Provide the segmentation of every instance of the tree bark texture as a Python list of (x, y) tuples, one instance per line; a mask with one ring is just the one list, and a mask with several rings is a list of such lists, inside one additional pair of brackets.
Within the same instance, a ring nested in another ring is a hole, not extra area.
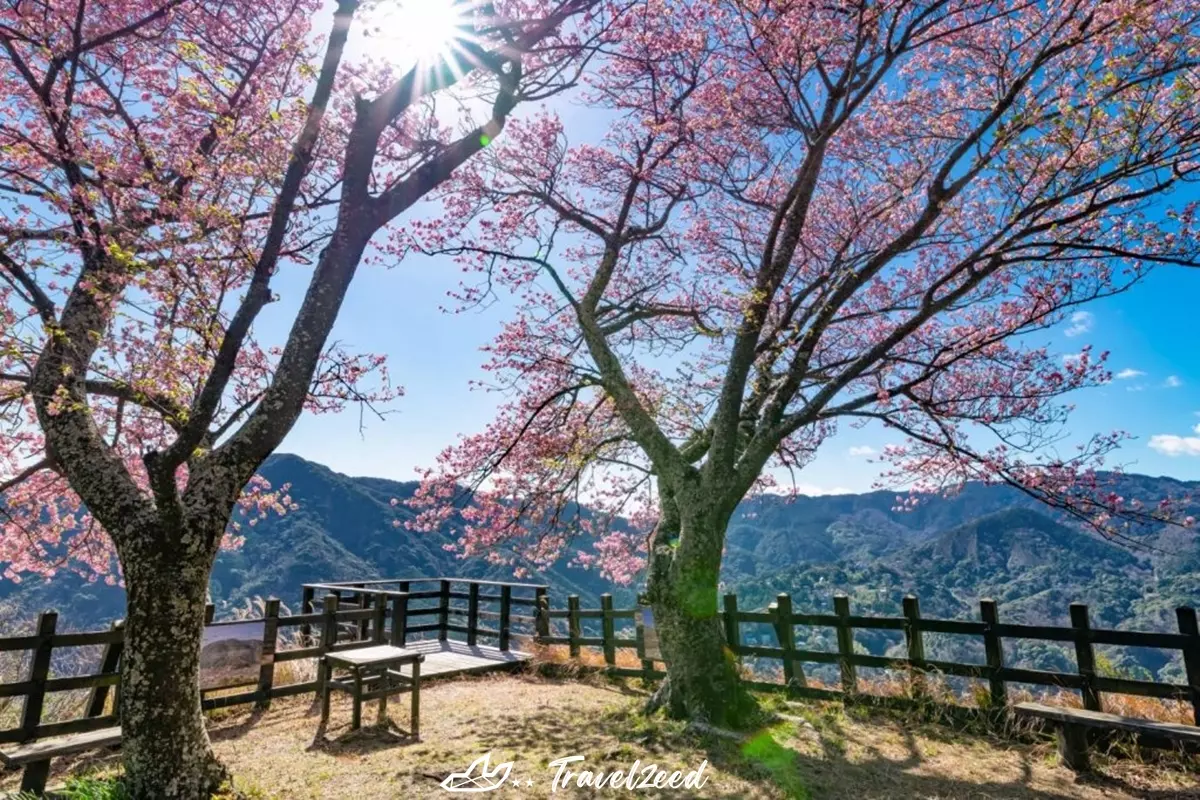
[(133, 800), (207, 800), (230, 777), (211, 749), (201, 708), (199, 681), (200, 650), (204, 624), (204, 608), (212, 557), (201, 541), (190, 547), (186, 536), (169, 537), (170, 545), (150, 540), (145, 548), (132, 548), (122, 556), (127, 590), (127, 616), (121, 674), (120, 720), (123, 734), (122, 753), (129, 794)]
[(650, 711), (663, 708), (670, 716), (737, 730), (752, 725), (758, 716), (758, 706), (741, 681), (737, 656), (729, 649), (719, 615), (718, 580), (727, 520), (724, 515), (680, 510), (668, 497), (664, 513), (652, 545), (647, 594), (653, 611), (668, 675), (649, 704)]

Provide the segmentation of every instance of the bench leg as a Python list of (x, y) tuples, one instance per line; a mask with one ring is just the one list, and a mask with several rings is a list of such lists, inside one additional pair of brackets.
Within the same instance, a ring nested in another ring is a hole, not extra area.
[(25, 767), (22, 778), (21, 791), (39, 795), (43, 793), (49, 776), (50, 768), (50, 760), (31, 762)]
[(384, 691), (379, 701), (378, 719), (377, 723), (381, 726), (386, 725), (388, 719), (387, 714), (388, 696), (387, 692), (392, 688), (392, 682), (390, 674), (385, 668), (380, 680), (380, 687)]
[(1061, 724), (1057, 730), (1058, 749), (1064, 764), (1073, 771), (1084, 772), (1089, 769), (1087, 730), (1083, 726), (1068, 724)]
[(362, 691), (363, 689), (361, 672), (356, 668), (353, 673), (353, 699), (351, 729), (356, 730), (361, 727)]
[(420, 714), (419, 705), (420, 681), (420, 662), (415, 662), (412, 664), (410, 692), (411, 690), (411, 732), (414, 739), (419, 739), (419, 718)]

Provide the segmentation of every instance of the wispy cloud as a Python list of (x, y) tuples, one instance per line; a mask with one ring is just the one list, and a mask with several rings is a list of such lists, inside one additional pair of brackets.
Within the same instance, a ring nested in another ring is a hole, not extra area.
[(1200, 456), (1200, 423), (1193, 428), (1194, 436), (1179, 436), (1171, 434), (1161, 434), (1152, 436), (1149, 441), (1149, 446), (1157, 452), (1171, 457), (1186, 456)]
[(1182, 379), (1175, 375), (1169, 375), (1165, 380), (1163, 384), (1164, 388), (1177, 388), (1183, 385)]
[(1130, 368), (1126, 368), (1116, 373), (1114, 377), (1119, 380), (1124, 380), (1144, 376), (1146, 373), (1140, 370)]
[(1069, 337), (1074, 337), (1088, 332), (1092, 330), (1095, 319), (1094, 315), (1089, 312), (1084, 311), (1074, 312), (1070, 318), (1068, 327), (1064, 331), (1065, 335)]
[(1063, 354), (1061, 358), (1063, 363), (1069, 366), (1078, 363), (1083, 356), (1082, 352), (1074, 353)]
[(864, 457), (873, 455), (877, 452), (872, 446), (851, 446), (848, 451), (848, 455), (852, 457)]
[(796, 490), (800, 495), (815, 496), (846, 494), (852, 493), (850, 489), (838, 486), (832, 487), (824, 487), (812, 484), (804, 483), (797, 483)]
[(810, 483), (802, 482), (794, 484), (788, 481), (782, 481), (776, 485), (765, 489), (763, 494), (790, 496), (794, 490), (796, 494), (813, 497), (818, 496), (846, 494), (853, 494), (854, 490), (841, 486), (828, 487)]

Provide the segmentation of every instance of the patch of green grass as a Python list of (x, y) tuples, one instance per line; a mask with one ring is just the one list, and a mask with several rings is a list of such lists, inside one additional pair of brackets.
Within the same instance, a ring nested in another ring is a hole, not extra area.
[[(129, 796), (121, 776), (84, 776), (67, 778), (65, 786), (48, 795), (58, 800), (128, 800)], [(273, 796), (257, 786), (235, 779), (233, 785), (224, 787), (219, 793), (213, 796), (213, 800), (274, 800)], [(11, 800), (43, 800), (41, 795), (24, 792), (11, 796)]]
[[(96, 777), (87, 776), (69, 778), (64, 788), (55, 791), (53, 796), (62, 800), (127, 800), (128, 795), (121, 780), (116, 777)], [(32, 793), (23, 792), (14, 796), (12, 800), (40, 800), (40, 796)]]
[(770, 693), (757, 696), (761, 706), (765, 711), (781, 712), (787, 712), (789, 708), (788, 700), (786, 695), (781, 693)]
[(808, 800), (811, 796), (797, 766), (795, 752), (778, 743), (772, 730), (767, 729), (742, 744), (740, 751), (740, 756), (746, 764), (764, 773), (793, 800)]
[(652, 715), (641, 713), (640, 709), (626, 705), (614, 709), (605, 715), (605, 726), (621, 742), (635, 742), (642, 745), (662, 742), (683, 735), (686, 727), (685, 721), (670, 719), (660, 713)]

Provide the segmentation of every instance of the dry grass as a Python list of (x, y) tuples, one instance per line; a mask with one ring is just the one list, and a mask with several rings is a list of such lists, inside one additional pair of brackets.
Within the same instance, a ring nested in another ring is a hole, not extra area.
[[(240, 780), (279, 800), (358, 800), (449, 797), (438, 785), (443, 778), (489, 750), (495, 763), (514, 759), (513, 777), (535, 781), (518, 792), (525, 798), (604, 797), (811, 798), (815, 800), (877, 800), (905, 798), (952, 800), (1077, 798), (1081, 800), (1128, 800), (1132, 798), (1200, 798), (1197, 768), (1172, 758), (1114, 759), (1098, 754), (1095, 774), (1081, 780), (1060, 765), (1049, 738), (1030, 745), (990, 736), (969, 735), (895, 714), (849, 710), (837, 703), (794, 703), (771, 697), (764, 702), (779, 715), (776, 723), (745, 740), (696, 734), (673, 722), (644, 718), (639, 712), (646, 695), (632, 682), (611, 682), (598, 677), (565, 681), (518, 675), (481, 677), (429, 683), (422, 692), (422, 737), (415, 743), (392, 728), (371, 727), (349, 732), (349, 704), (336, 695), (329, 729), (318, 730), (319, 714), (308, 697), (276, 702), (268, 713), (233, 709), (209, 716), (214, 746)], [(695, 768), (707, 758), (708, 784), (701, 790), (649, 791), (566, 789), (551, 793), (552, 759), (575, 754), (585, 755), (587, 768), (599, 771), (626, 768), (638, 759), (670, 770)], [(103, 761), (57, 763), (57, 770), (113, 769), (114, 755)], [(390, 712), (402, 728), (407, 725), (407, 697), (393, 698)], [(375, 721), (373, 703), (365, 711), (365, 722)], [(16, 783), (16, 775), (5, 775), (2, 788)]]
[[(915, 699), (928, 716), (937, 716), (937, 706), (958, 706), (968, 708), (987, 708), (990, 704), (988, 685), (984, 680), (972, 681), (969, 689), (956, 688), (943, 674), (935, 672), (923, 674), (901, 670), (885, 670), (880, 674), (859, 676), (858, 683), (860, 693), (879, 697)], [(1102, 693), (1103, 709), (1109, 713), (1156, 721), (1190, 725), (1195, 723), (1191, 704), (1187, 702), (1129, 695)], [(522, 641), (519, 650), (533, 654), (533, 666), (551, 665), (559, 675), (581, 675), (606, 666), (602, 650), (589, 647), (581, 648), (579, 657), (573, 659), (565, 645), (543, 645)], [(1008, 696), (1010, 705), (1031, 701), (1066, 707), (1082, 707), (1081, 697), (1077, 691), (1047, 687), (1039, 689), (1009, 685)], [(782, 666), (771, 665), (753, 672), (743, 664), (742, 673), (745, 679), (780, 684), (784, 683)], [(619, 648), (616, 652), (616, 666), (641, 670), (641, 662), (633, 650)], [(840, 692), (841, 687), (809, 676), (807, 686)], [(919, 684), (923, 691), (920, 697), (914, 698), (914, 686)]]
[[(531, 639), (522, 638), (514, 642), (513, 647), (532, 656), (531, 665), (536, 668), (546, 665), (570, 672), (572, 667), (583, 667), (578, 671), (580, 675), (592, 668), (602, 668), (607, 666), (602, 649), (588, 647), (581, 647), (579, 657), (572, 657), (567, 645), (548, 645), (537, 643)], [(636, 652), (627, 648), (617, 648), (615, 652), (615, 665), (622, 668), (641, 669), (643, 664), (638, 658)]]
[[(51, 656), (50, 677), (61, 677), (99, 673), (104, 647), (99, 645), (75, 647), (62, 647), (54, 649)], [(82, 716), (91, 693), (90, 689), (46, 693), (41, 718), (42, 723), (58, 722)], [(28, 680), (32, 651), (26, 650), (0, 651), (0, 684), (18, 683)], [(26, 636), (36, 633), (36, 617), (20, 616), (8, 608), (0, 607), (0, 638)], [(0, 698), (0, 729), (11, 729), (20, 725), (24, 704), (24, 696)], [(112, 713), (113, 695), (110, 691), (104, 713)], [(58, 633), (78, 632), (66, 626), (60, 626)]]

